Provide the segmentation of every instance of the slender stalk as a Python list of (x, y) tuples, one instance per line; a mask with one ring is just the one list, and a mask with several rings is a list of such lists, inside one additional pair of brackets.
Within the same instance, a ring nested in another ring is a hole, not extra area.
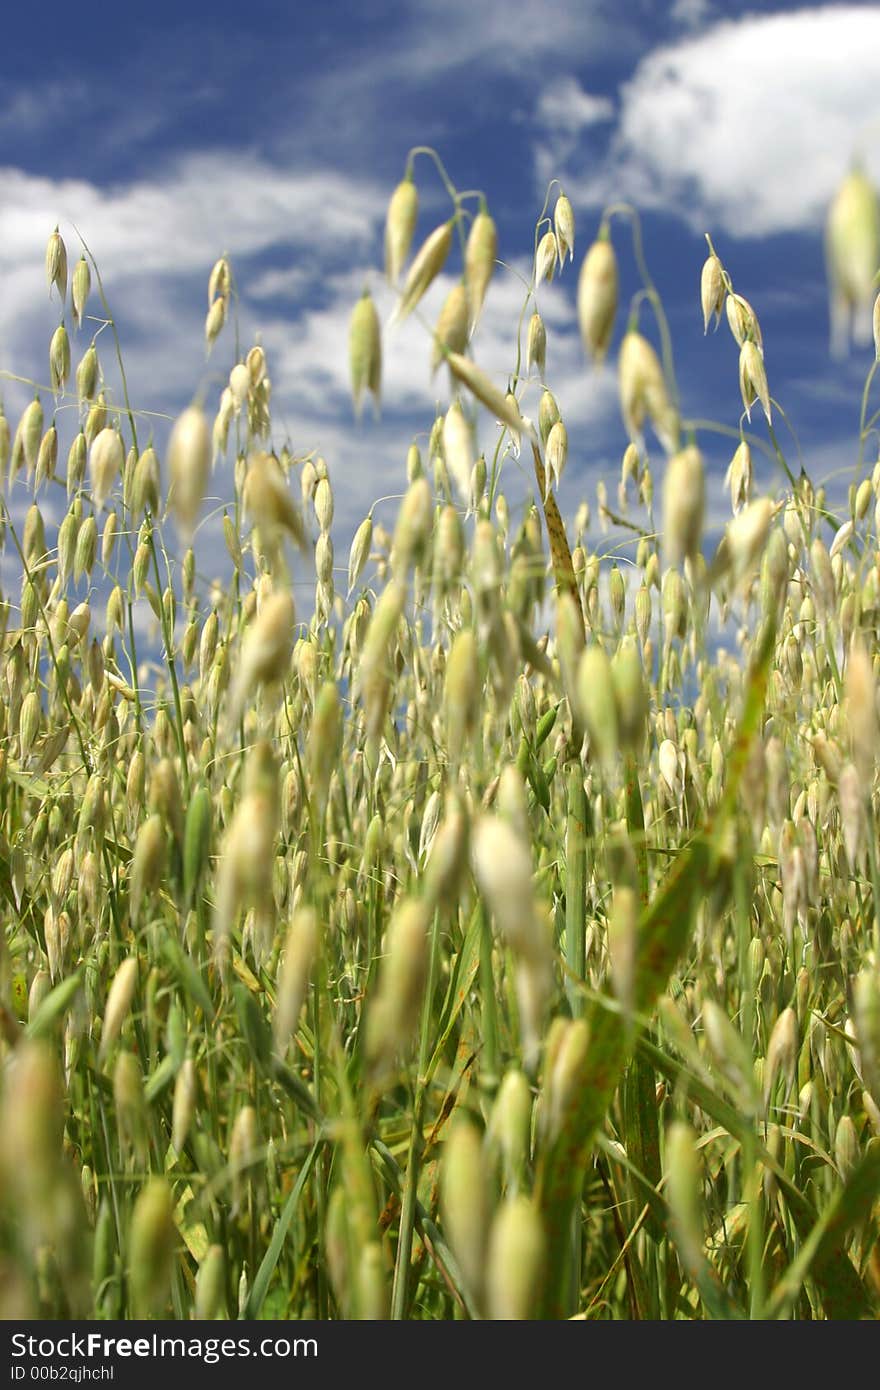
[(433, 1001), (439, 961), (440, 919), (439, 911), (435, 911), (432, 925), (427, 980), (421, 1016), (417, 1071), (415, 1082), (409, 1149), (402, 1197), (400, 1223), (392, 1289), (391, 1320), (401, 1320), (406, 1317), (409, 1304), (410, 1269), (420, 1166), (423, 1147), (423, 1133), (427, 1088), (427, 1069), (430, 1058), (433, 1021)]

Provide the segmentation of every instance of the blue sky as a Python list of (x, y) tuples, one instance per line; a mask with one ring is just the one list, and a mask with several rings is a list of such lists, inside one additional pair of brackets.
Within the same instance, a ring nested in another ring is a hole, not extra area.
[[(590, 370), (582, 359), (574, 308), (578, 268), (608, 200), (628, 197), (642, 210), (647, 258), (671, 320), (685, 415), (738, 424), (737, 352), (726, 328), (704, 339), (697, 292), (706, 230), (761, 321), (770, 389), (790, 413), (814, 478), (852, 467), (860, 391), (872, 354), (864, 347), (840, 361), (830, 360), (822, 230), (828, 203), (856, 152), (880, 183), (880, 6), (728, 5), (712, 0), (614, 4), (599, 0), (375, 0), (370, 4), (161, 3), (147, 5), (6, 7), (0, 79), (0, 369), (45, 382), (47, 346), (59, 312), (47, 299), (42, 259), (48, 232), (59, 222), (74, 263), (78, 227), (98, 259), (122, 336), (132, 396), (143, 410), (174, 414), (200, 389), (212, 411), (234, 360), (234, 338), (227, 328), (206, 363), (203, 342), (207, 276), (218, 254), (230, 253), (241, 292), (241, 343), (263, 342), (272, 376), (276, 443), (325, 454), (335, 486), (337, 563), (344, 564), (351, 535), (373, 498), (403, 488), (406, 448), (448, 402), (447, 383), (430, 380), (426, 331), (414, 320), (386, 339), (382, 419), (354, 422), (348, 390), (347, 321), (357, 294), (369, 282), (385, 319), (393, 302), (380, 276), (385, 207), (412, 145), (433, 144), (459, 188), (483, 188), (499, 227), (500, 255), (514, 271), (497, 270), (473, 349), (477, 361), (503, 383), (514, 361), (516, 328), (534, 230), (550, 178), (560, 178), (578, 219), (575, 263), (537, 296), (548, 330), (547, 373), (570, 432), (570, 465), (560, 498), (569, 516), (603, 476), (613, 498), (625, 442), (613, 366), (629, 297), (638, 287), (627, 225), (614, 223), (622, 280), (620, 320), (606, 370)], [(417, 163), (423, 236), (447, 213), (442, 190), (427, 161)], [(712, 515), (726, 514), (721, 481), (731, 448), (709, 434), (700, 438), (713, 467)], [(11, 419), (28, 399), (25, 387), (0, 379), (0, 391)], [(513, 505), (524, 496), (529, 479), (511, 462), (504, 484)], [(429, 320), (458, 271), (452, 265), (424, 306)], [(109, 345), (101, 340), (102, 363), (113, 385)], [(228, 498), (230, 479), (218, 474), (215, 495)], [(83, 331), (74, 342), (74, 362), (89, 342)]]

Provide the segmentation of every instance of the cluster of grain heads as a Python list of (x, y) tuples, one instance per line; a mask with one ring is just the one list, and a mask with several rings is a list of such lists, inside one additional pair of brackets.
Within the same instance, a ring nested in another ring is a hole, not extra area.
[[(348, 557), (348, 601), (334, 591), (334, 491), (325, 459), (271, 446), (266, 355), (258, 345), (224, 368), (214, 421), (185, 411), (169, 446), (170, 503), (189, 535), (200, 521), (209, 470), (235, 441), (222, 531), (232, 576), (205, 579), (203, 546), (167, 553), (156, 448), (138, 447), (88, 342), (75, 374), (81, 416), (65, 438), (65, 412), (32, 398), (13, 433), (0, 415), (0, 463), (15, 489), (3, 522), (6, 561), (22, 566), (0, 613), (0, 899), (6, 911), (0, 990), (3, 1113), (0, 1296), (23, 1315), (370, 1316), (679, 1316), (872, 1312), (876, 1214), (870, 1203), (880, 1125), (876, 899), (880, 464), (855, 480), (847, 498), (808, 483), (764, 485), (755, 436), (739, 436), (722, 492), (705, 434), (680, 433), (668, 335), (651, 286), (636, 296), (656, 313), (661, 355), (632, 320), (621, 341), (620, 384), (628, 433), (618, 477), (600, 484), (597, 541), (586, 502), (569, 518), (555, 501), (583, 450), (553, 396), (545, 323), (534, 299), (574, 248), (574, 217), (563, 199), (537, 226), (535, 274), (521, 316), (528, 369), (509, 390), (469, 355), (499, 250), (489, 210), (466, 193), (411, 263), (418, 199), (409, 173), (388, 211), (388, 274), (413, 312), (461, 240), (463, 259), (426, 345), (425, 377), (443, 361), (451, 393), (404, 456), (397, 517), (377, 501), (355, 531)], [(761, 325), (711, 247), (699, 294), (704, 325), (725, 318), (742, 364), (745, 406), (764, 395)], [(585, 351), (599, 361), (610, 349), (619, 286), (609, 230), (616, 206), (585, 255), (576, 297)], [(354, 395), (378, 394), (379, 330), (369, 298), (356, 306), (350, 345)], [(296, 620), (288, 542), (312, 549), (317, 589)], [(528, 440), (535, 459), (534, 493), (519, 503), (508, 481), (510, 455)], [(230, 268), (221, 258), (209, 284), (209, 327), (233, 300)], [(73, 388), (56, 318), (50, 367), (59, 395)], [(711, 559), (705, 534), (722, 495), (732, 511)], [(69, 288), (79, 326), (89, 291), (86, 261)], [(641, 436), (649, 425), (670, 456), (659, 467)], [(162, 641), (137, 623), (141, 597)], [(56, 246), (49, 284), (62, 295)]]
[(208, 295), (208, 310), (205, 322), (206, 351), (210, 352), (227, 319), (232, 291), (232, 276), (230, 264), (226, 257), (222, 257), (216, 261), (209, 276)]

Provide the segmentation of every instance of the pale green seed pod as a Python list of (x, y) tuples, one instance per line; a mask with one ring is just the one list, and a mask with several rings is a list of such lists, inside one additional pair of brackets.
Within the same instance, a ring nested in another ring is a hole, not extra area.
[(83, 315), (91, 287), (91, 277), (90, 270), (86, 257), (82, 255), (76, 265), (72, 279), (71, 290), (72, 309), (74, 322), (77, 328), (82, 327)]
[(94, 514), (90, 514), (83, 523), (78, 532), (74, 555), (73, 574), (77, 583), (85, 574), (90, 577), (97, 557), (97, 524)]
[(648, 340), (636, 330), (629, 330), (624, 335), (620, 349), (618, 369), (621, 409), (624, 425), (631, 438), (638, 439), (645, 421), (649, 419), (659, 440), (668, 453), (673, 453), (677, 448), (679, 433), (679, 420), (670, 400), (660, 360)]
[(283, 1056), (291, 1039), (296, 1032), (309, 987), (319, 942), (318, 918), (313, 908), (304, 906), (296, 912), (291, 921), (279, 970), (274, 1027), (275, 1046), (279, 1054)]
[(468, 630), (457, 633), (451, 648), (446, 669), (445, 692), (445, 705), (448, 755), (451, 763), (457, 766), (469, 746), (475, 731), (480, 705), (481, 686), (477, 648), (474, 632)]
[(649, 701), (641, 655), (634, 637), (625, 637), (611, 663), (611, 673), (617, 707), (620, 746), (637, 754), (640, 749), (646, 732)]
[(536, 250), (535, 261), (535, 278), (536, 284), (540, 284), (542, 280), (552, 281), (558, 259), (558, 246), (556, 238), (553, 232), (549, 230), (541, 237)]
[(864, 645), (860, 640), (853, 643), (849, 652), (844, 683), (847, 723), (853, 748), (853, 759), (864, 787), (871, 785), (878, 749), (880, 745), (880, 723), (878, 723), (877, 690), (872, 664)]
[(560, 420), (560, 414), (556, 400), (550, 391), (546, 389), (542, 392), (539, 407), (539, 431), (542, 442), (546, 444), (553, 426)]
[(606, 771), (614, 767), (620, 745), (619, 721), (610, 663), (604, 650), (594, 643), (583, 652), (578, 666), (577, 681), (577, 698), (580, 717), (589, 735), (593, 752)]
[(585, 256), (579, 276), (577, 296), (578, 319), (584, 349), (592, 361), (600, 364), (607, 354), (612, 337), (617, 306), (618, 284), (617, 261), (607, 228), (603, 228)]
[(876, 1103), (880, 1106), (880, 984), (876, 968), (869, 965), (861, 970), (854, 983), (853, 989), (854, 1021), (862, 1073), (865, 1084)]
[(381, 394), (382, 347), (379, 319), (373, 300), (368, 290), (364, 290), (352, 313), (349, 330), (349, 353), (352, 393), (356, 417), (360, 417), (362, 400), (365, 390), (373, 395), (374, 407), (378, 412)]
[(39, 693), (31, 689), (24, 697), (19, 716), (19, 745), (21, 761), (25, 762), (33, 748), (39, 730), (41, 719), (41, 709)]
[[(245, 510), (252, 523), (266, 533), (270, 539), (285, 533), (291, 537), (300, 549), (306, 550), (306, 538), (303, 520), (290, 492), (286, 476), (276, 456), (266, 451), (259, 451), (249, 456), (242, 494)], [(237, 568), (241, 568), (241, 550), (230, 519), (227, 546)], [(320, 480), (315, 477), (313, 492)]]
[(27, 563), (30, 568), (38, 567), (47, 555), (45, 527), (41, 511), (37, 504), (33, 502), (26, 515), (22, 535), (22, 549)]
[(637, 591), (635, 599), (635, 617), (637, 634), (644, 648), (648, 639), (652, 621), (652, 604), (650, 591), (646, 584), (642, 583)]
[(717, 328), (724, 306), (726, 291), (722, 264), (713, 252), (704, 262), (701, 273), (700, 297), (704, 323), (704, 333), (708, 331), (709, 321), (714, 317)]
[(53, 287), (57, 289), (62, 305), (67, 297), (68, 261), (65, 244), (57, 226), (56, 226), (47, 243), (45, 262), (46, 273), (50, 294)]
[(725, 311), (729, 327), (737, 346), (741, 348), (744, 342), (750, 339), (762, 350), (762, 337), (757, 317), (750, 303), (742, 296), (728, 292), (725, 302)]
[(797, 1015), (792, 1007), (788, 1007), (779, 1014), (774, 1025), (768, 1042), (763, 1075), (764, 1102), (766, 1106), (772, 1094), (775, 1080), (780, 1073), (785, 1077), (785, 1090), (783, 1104), (786, 1103), (794, 1087), (796, 1078), (799, 1044)]
[(545, 325), (539, 313), (534, 312), (530, 319), (527, 336), (526, 359), (526, 366), (527, 370), (533, 365), (537, 367), (539, 377), (543, 378), (546, 366), (546, 354), (547, 338)]
[(348, 593), (351, 594), (362, 572), (370, 551), (373, 530), (372, 511), (360, 525), (353, 539), (349, 554), (348, 577)]
[(80, 402), (94, 400), (98, 388), (99, 376), (99, 364), (97, 352), (93, 342), (81, 358), (76, 371), (76, 389)]
[(445, 264), (452, 244), (455, 221), (454, 217), (435, 229), (422, 244), (411, 265), (392, 319), (393, 323), (402, 321), (414, 309)]
[(49, 359), (50, 381), (53, 391), (63, 390), (70, 374), (71, 363), (70, 344), (66, 328), (63, 321), (56, 330), (50, 342), (49, 353)]
[(391, 649), (404, 608), (406, 592), (402, 585), (393, 580), (383, 592), (375, 608), (367, 631), (361, 656), (358, 677), (359, 690), (365, 708), (368, 737), (378, 739), (384, 727), (392, 691), (392, 672)]
[(113, 1092), (118, 1134), (121, 1147), (125, 1155), (138, 1162), (144, 1162), (147, 1154), (147, 1107), (140, 1064), (133, 1053), (123, 1049), (118, 1053), (113, 1074)]
[(153, 814), (144, 823), (138, 833), (132, 857), (130, 872), (130, 898), (132, 918), (136, 922), (141, 915), (146, 899), (159, 888), (166, 867), (167, 849), (163, 820), (159, 814)]
[(432, 372), (436, 370), (448, 352), (464, 353), (467, 346), (469, 327), (468, 296), (465, 282), (461, 281), (449, 292), (439, 315), (434, 333), (431, 362)]
[(192, 1126), (197, 1101), (198, 1085), (195, 1064), (192, 1058), (184, 1058), (176, 1078), (172, 1106), (172, 1127), (171, 1144), (177, 1154), (182, 1153)]
[(665, 554), (668, 565), (677, 565), (687, 558), (693, 560), (699, 551), (705, 507), (705, 474), (702, 456), (696, 446), (689, 446), (674, 455), (668, 462), (664, 477), (663, 496), (663, 517)]
[[(25, 1039), (14, 1049), (5, 1078), (0, 1133), (0, 1146), (8, 1189), (7, 1198), (21, 1203), (28, 1218), (28, 1225), (39, 1225), (45, 1212), (57, 1210), (59, 1169), (61, 1161), (64, 1106), (60, 1074), (51, 1049), (46, 1043)], [(47, 1230), (46, 1237), (51, 1238), (55, 1233)]]
[(546, 1266), (546, 1242), (539, 1212), (533, 1202), (524, 1196), (517, 1196), (503, 1203), (496, 1212), (490, 1234), (486, 1271), (487, 1313), (491, 1320), (525, 1320), (538, 1318)]
[(88, 446), (90, 447), (96, 437), (107, 426), (107, 410), (105, 394), (101, 391), (88, 413), (83, 432)]
[(225, 1257), (222, 1245), (214, 1244), (209, 1247), (198, 1269), (195, 1283), (194, 1316), (196, 1320), (222, 1320), (226, 1318), (225, 1286)]
[(332, 584), (334, 557), (332, 538), (327, 534), (323, 532), (319, 535), (316, 545), (315, 556), (316, 573), (319, 583), (325, 585)]
[(228, 306), (228, 298), (222, 294), (216, 298), (210, 306), (205, 319), (205, 329), (206, 349), (209, 354), (226, 321)]
[(545, 459), (547, 470), (548, 485), (551, 476), (556, 486), (560, 485), (568, 454), (568, 437), (566, 428), (563, 421), (559, 419), (552, 425), (547, 439), (545, 451)]
[(467, 387), (470, 392), (503, 424), (512, 432), (514, 438), (517, 442), (524, 429), (524, 422), (515, 399), (495, 386), (485, 373), (468, 358), (461, 354), (451, 353), (447, 355), (447, 361), (456, 380)]
[(521, 1070), (512, 1067), (504, 1075), (492, 1109), (487, 1132), (490, 1144), (498, 1149), (501, 1158), (505, 1185), (512, 1195), (522, 1184), (527, 1166), (531, 1147), (532, 1092), (527, 1078)]
[(398, 582), (403, 582), (410, 567), (420, 563), (424, 555), (430, 536), (433, 520), (431, 489), (427, 479), (421, 477), (410, 485), (402, 501), (398, 515), (392, 545), (392, 571)]
[(109, 1051), (120, 1035), (131, 1006), (137, 981), (137, 958), (129, 957), (119, 966), (110, 988), (104, 1012), (99, 1051), (99, 1061), (105, 1059)]
[(475, 823), (472, 841), (473, 866), (478, 885), (505, 941), (518, 956), (542, 968), (548, 965), (550, 945), (546, 931), (537, 911), (532, 876), (533, 872), (532, 857), (528, 845), (511, 823), (499, 817), (484, 814)]
[(168, 444), (168, 464), (170, 483), (169, 500), (183, 535), (188, 539), (194, 530), (201, 507), (211, 467), (211, 433), (206, 417), (200, 407), (193, 405), (186, 409), (175, 422)]
[(572, 1111), (582, 1090), (589, 1049), (589, 1029), (584, 1019), (560, 1021), (548, 1043), (545, 1058), (544, 1092), (541, 1099), (541, 1127), (549, 1143), (553, 1143), (572, 1123)]
[(454, 480), (461, 500), (466, 503), (469, 499), (470, 479), (474, 464), (474, 452), (472, 428), (463, 411), (460, 401), (456, 398), (450, 406), (443, 421), (443, 447), (445, 463)]
[(487, 1183), (486, 1160), (480, 1135), (472, 1122), (463, 1119), (454, 1124), (444, 1150), (441, 1171), (441, 1208), (445, 1230), (469, 1292), (479, 1307), (482, 1302), (491, 1207)]
[(264, 604), (256, 620), (246, 631), (235, 681), (230, 699), (232, 720), (238, 720), (246, 702), (258, 687), (271, 685), (281, 680), (289, 669), (295, 631), (296, 612), (293, 599), (288, 591), (279, 591), (271, 594)]
[(666, 1192), (673, 1221), (677, 1247), (686, 1265), (691, 1268), (703, 1262), (702, 1244), (703, 1236), (701, 1211), (702, 1199), (702, 1179), (696, 1147), (696, 1136), (690, 1126), (682, 1121), (674, 1121), (667, 1130), (665, 1138), (665, 1158)]
[(216, 610), (212, 609), (205, 620), (199, 641), (199, 670), (200, 680), (204, 682), (211, 667), (216, 653), (219, 630), (219, 622)]
[(370, 1240), (363, 1245), (358, 1254), (356, 1277), (358, 1292), (358, 1315), (360, 1319), (373, 1320), (385, 1320), (388, 1316), (388, 1288), (387, 1265), (385, 1253), (380, 1240)]
[[(175, 764), (169, 756), (163, 756), (156, 764), (151, 772), (148, 803), (150, 810), (158, 814), (171, 830), (178, 841), (182, 840), (184, 824), (182, 798)], [(172, 734), (168, 716), (164, 708), (160, 707), (157, 711), (154, 729), (154, 740), (158, 748), (164, 752), (171, 746)]]
[(727, 1014), (714, 1000), (706, 998), (703, 1002), (703, 1023), (707, 1045), (713, 1061), (720, 1072), (737, 1089), (742, 1106), (751, 1108), (755, 1101), (753, 1072), (750, 1055), (742, 1036), (731, 1021)]
[(852, 1117), (845, 1113), (838, 1122), (835, 1134), (834, 1145), (834, 1152), (835, 1162), (842, 1180), (846, 1181), (857, 1165), (860, 1157), (860, 1149), (857, 1131)]
[(397, 283), (410, 249), (418, 215), (418, 194), (416, 185), (408, 173), (392, 193), (386, 217), (385, 238), (385, 265), (387, 278), (393, 284)]
[(128, 1276), (133, 1316), (149, 1319), (160, 1314), (169, 1298), (175, 1247), (177, 1238), (171, 1189), (164, 1178), (152, 1176), (137, 1196), (132, 1216), (128, 1248)]
[(388, 929), (385, 953), (381, 969), (378, 988), (367, 1017), (365, 1046), (367, 1059), (376, 1071), (384, 1071), (391, 1065), (396, 1055), (409, 1045), (418, 1019), (428, 963), (427, 911), (424, 903), (415, 899), (407, 899), (395, 910)]
[(558, 249), (560, 265), (565, 261), (566, 253), (573, 262), (574, 255), (575, 233), (575, 223), (573, 209), (569, 199), (566, 195), (562, 194), (557, 199), (554, 211), (554, 228)]
[(498, 240), (496, 227), (493, 219), (485, 209), (481, 209), (472, 223), (465, 247), (464, 263), (470, 326), (472, 332), (480, 316), (488, 286), (495, 268)]
[(68, 453), (66, 474), (68, 498), (81, 488), (84, 479), (88, 456), (88, 449), (84, 433), (80, 432), (73, 440)]
[(56, 469), (58, 461), (58, 432), (53, 424), (49, 428), (43, 436), (33, 472), (33, 491), (37, 491), (45, 482), (49, 482), (56, 474)]
[(229, 1146), (229, 1165), (232, 1175), (235, 1206), (240, 1206), (243, 1196), (244, 1183), (252, 1180), (252, 1170), (258, 1151), (259, 1141), (256, 1109), (251, 1105), (245, 1105), (238, 1110), (232, 1125)]
[(131, 491), (131, 509), (134, 517), (141, 517), (148, 510), (153, 514), (158, 513), (160, 502), (160, 477), (159, 462), (154, 448), (150, 445), (138, 458), (135, 466)]
[(342, 713), (337, 686), (334, 681), (327, 681), (322, 685), (315, 704), (313, 718), (307, 741), (307, 764), (309, 772), (311, 792), (318, 815), (322, 815), (326, 805), (331, 776), (337, 764), (342, 727)]
[(51, 979), (49, 974), (46, 970), (41, 968), (35, 972), (28, 993), (28, 1008), (27, 1013), (28, 1021), (32, 1022), (39, 1012), (40, 1007), (51, 989)]
[(858, 166), (846, 176), (830, 206), (826, 228), (826, 254), (828, 262), (832, 350), (839, 355), (846, 349), (852, 322), (856, 343), (870, 343), (872, 327), (871, 307), (876, 287), (876, 273), (880, 257), (880, 206), (873, 183)]
[(185, 903), (193, 905), (203, 876), (209, 867), (213, 825), (213, 808), (210, 794), (206, 787), (200, 787), (194, 793), (187, 809), (184, 831), (183, 879)]
[(92, 487), (92, 499), (95, 507), (98, 511), (103, 507), (123, 469), (125, 459), (124, 446), (118, 429), (110, 427), (101, 430), (92, 443), (89, 453), (89, 463)]
[(467, 812), (452, 793), (447, 800), (444, 819), (431, 839), (425, 841), (427, 848), (427, 861), (425, 867), (425, 898), (427, 903), (442, 910), (454, 910), (457, 905), (464, 875), (466, 871), (469, 842), (469, 825)]
[(44, 417), (41, 403), (38, 396), (24, 409), (17, 431), (24, 459), (29, 473), (35, 469), (43, 433)]
[(756, 343), (748, 338), (740, 348), (739, 369), (739, 381), (742, 400), (748, 418), (751, 419), (750, 410), (756, 399), (760, 402), (768, 422), (772, 422), (769, 389), (762, 354)]
[(464, 556), (464, 536), (460, 517), (456, 507), (447, 505), (440, 510), (436, 525), (436, 536), (434, 550), (434, 581), (444, 590), (461, 579)]

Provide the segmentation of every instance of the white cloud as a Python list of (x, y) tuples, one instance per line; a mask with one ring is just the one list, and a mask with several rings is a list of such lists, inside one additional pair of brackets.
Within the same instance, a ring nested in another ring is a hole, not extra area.
[[(835, 6), (725, 21), (698, 35), (655, 50), (643, 59), (620, 93), (620, 118), (610, 151), (598, 175), (585, 166), (576, 191), (581, 201), (599, 206), (611, 197), (627, 196), (643, 207), (658, 207), (677, 213), (698, 231), (722, 228), (737, 236), (757, 236), (820, 226), (833, 193), (855, 152), (863, 153), (875, 177), (880, 176), (875, 134), (880, 108), (877, 92), (877, 54), (880, 50), (880, 8)], [(537, 160), (545, 153), (539, 140)]]
[(693, 30), (698, 28), (704, 24), (711, 14), (711, 7), (710, 0), (675, 0), (670, 10), (670, 19), (684, 29)]
[(536, 119), (549, 130), (568, 135), (577, 135), (588, 126), (608, 120), (614, 115), (614, 106), (609, 98), (586, 92), (576, 78), (569, 76), (562, 78), (545, 88), (539, 98), (536, 109)]
[[(16, 170), (0, 171), (0, 339), (4, 368), (45, 383), (47, 345), (60, 316), (57, 298), (48, 299), (42, 259), (48, 231), (60, 220), (72, 266), (78, 253), (73, 223), (80, 228), (98, 260), (122, 340), (126, 371), (142, 443), (154, 426), (161, 455), (166, 424), (152, 411), (172, 415), (200, 389), (209, 415), (214, 410), (234, 357), (234, 325), (227, 324), (206, 364), (203, 341), (207, 273), (221, 250), (231, 254), (239, 288), (240, 341), (243, 352), (258, 339), (266, 349), (273, 386), (273, 439), (279, 446), (286, 438), (297, 455), (319, 450), (328, 462), (336, 493), (336, 545), (342, 564), (354, 529), (376, 498), (404, 490), (406, 450), (415, 435), (424, 448), (435, 413), (449, 405), (450, 385), (445, 369), (430, 375), (430, 328), (458, 274), (454, 261), (435, 283), (415, 314), (384, 338), (383, 412), (376, 422), (367, 406), (362, 422), (354, 421), (349, 388), (348, 328), (351, 311), (365, 283), (371, 286), (384, 325), (395, 301), (376, 264), (388, 190), (344, 175), (295, 176), (262, 164), (217, 156), (185, 158), (159, 182), (145, 178), (105, 191), (83, 181), (55, 182)], [(547, 374), (571, 434), (571, 455), (564, 496), (579, 499), (588, 460), (595, 462), (597, 442), (618, 431), (614, 372), (591, 373), (585, 365), (575, 317), (573, 272), (567, 266), (565, 279), (541, 286), (536, 299), (548, 330)], [(505, 387), (516, 363), (518, 324), (525, 347), (527, 261), (516, 256), (495, 271), (473, 346), (479, 365)], [(505, 463), (503, 486), (514, 513), (534, 484), (530, 458)], [(201, 528), (198, 547), (201, 565), (211, 574), (226, 563), (215, 520)], [(98, 348), (116, 409), (122, 403), (109, 334), (101, 333)], [(0, 380), (12, 424), (32, 388)], [(74, 401), (58, 411), (62, 459), (77, 425)], [(498, 426), (480, 409), (480, 441), (488, 453), (494, 448)], [(523, 410), (537, 417), (541, 386), (533, 373), (523, 400)], [(228, 464), (212, 480), (211, 496), (232, 498)], [(88, 342), (94, 323), (74, 337), (74, 365)], [(390, 525), (397, 508), (392, 501), (383, 510)], [(48, 420), (53, 400), (42, 393)], [(90, 310), (101, 313), (94, 290)]]

